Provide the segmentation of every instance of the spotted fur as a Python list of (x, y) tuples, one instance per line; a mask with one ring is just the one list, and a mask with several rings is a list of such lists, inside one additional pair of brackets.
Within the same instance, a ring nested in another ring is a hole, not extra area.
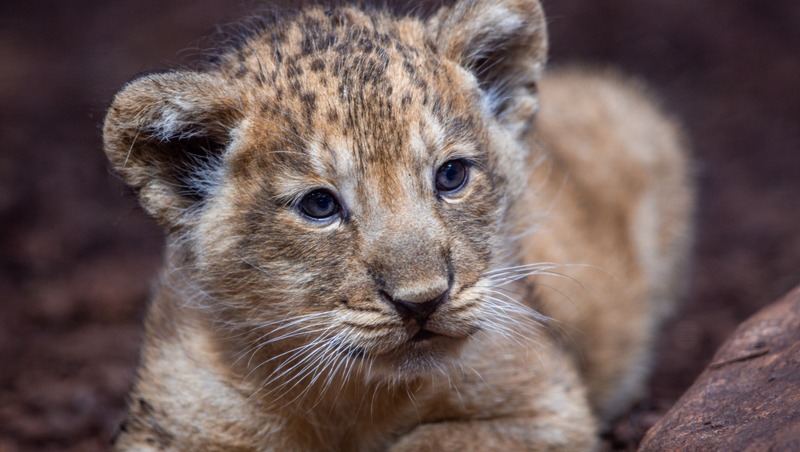
[[(679, 131), (649, 101), (641, 88), (617, 75), (571, 70), (544, 76), (547, 42), (544, 16), (537, 0), (462, 0), (425, 18), (350, 7), (311, 7), (251, 22), (201, 69), (147, 75), (130, 82), (115, 98), (104, 125), (105, 150), (113, 166), (139, 194), (143, 207), (168, 231), (168, 253), (157, 291), (148, 313), (142, 356), (125, 423), (116, 444), (118, 449), (231, 450), (500, 450), (591, 449), (599, 427), (629, 405), (641, 389), (655, 333), (680, 291), (692, 198)], [(340, 209), (320, 221), (303, 212), (304, 199), (323, 189)], [(449, 161), (466, 167), (466, 182), (454, 192), (437, 189), (437, 175)]]

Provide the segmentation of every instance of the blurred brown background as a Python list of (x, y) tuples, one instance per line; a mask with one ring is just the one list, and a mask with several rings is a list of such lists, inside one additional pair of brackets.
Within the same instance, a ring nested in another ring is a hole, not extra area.
[[(101, 149), (100, 129), (105, 107), (117, 88), (138, 73), (196, 59), (216, 24), (227, 23), (255, 9), (256, 1), (195, 0), (118, 2), (95, 0), (0, 2), (0, 450), (103, 449), (118, 422), (136, 358), (142, 316), (150, 281), (159, 265), (162, 234), (142, 213), (132, 196), (109, 171)], [(701, 191), (695, 265), (683, 313), (670, 326), (652, 384), (652, 395), (616, 425), (606, 444), (614, 448), (632, 448), (649, 426), (663, 414), (706, 364), (714, 350), (739, 322), (800, 282), (800, 3), (795, 0), (545, 0), (552, 35), (552, 64), (580, 61), (619, 68), (648, 80), (667, 108), (685, 121), (696, 155), (697, 178)]]

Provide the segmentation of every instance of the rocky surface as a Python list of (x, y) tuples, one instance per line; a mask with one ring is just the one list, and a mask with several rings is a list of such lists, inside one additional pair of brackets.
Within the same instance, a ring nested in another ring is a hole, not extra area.
[(675, 405), (647, 434), (641, 446), (641, 451), (685, 450), (800, 450), (800, 286), (786, 297), (764, 309), (741, 325), (714, 356), (707, 368)]

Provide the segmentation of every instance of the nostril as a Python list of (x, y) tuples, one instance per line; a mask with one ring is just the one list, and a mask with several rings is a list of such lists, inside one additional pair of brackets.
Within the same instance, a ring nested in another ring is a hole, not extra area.
[(401, 317), (408, 319), (414, 319), (423, 324), (433, 312), (437, 309), (440, 304), (446, 300), (449, 291), (446, 291), (434, 298), (424, 302), (415, 302), (404, 300), (394, 298), (385, 291), (380, 292), (392, 305)]

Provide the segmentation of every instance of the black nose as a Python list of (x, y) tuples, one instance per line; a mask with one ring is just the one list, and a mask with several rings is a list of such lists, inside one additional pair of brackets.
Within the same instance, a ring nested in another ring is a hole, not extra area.
[(434, 298), (424, 302), (415, 302), (398, 299), (392, 297), (386, 292), (382, 291), (382, 295), (388, 300), (402, 318), (416, 320), (420, 325), (424, 324), (432, 313), (436, 310), (439, 305), (447, 299), (448, 291), (446, 291)]

